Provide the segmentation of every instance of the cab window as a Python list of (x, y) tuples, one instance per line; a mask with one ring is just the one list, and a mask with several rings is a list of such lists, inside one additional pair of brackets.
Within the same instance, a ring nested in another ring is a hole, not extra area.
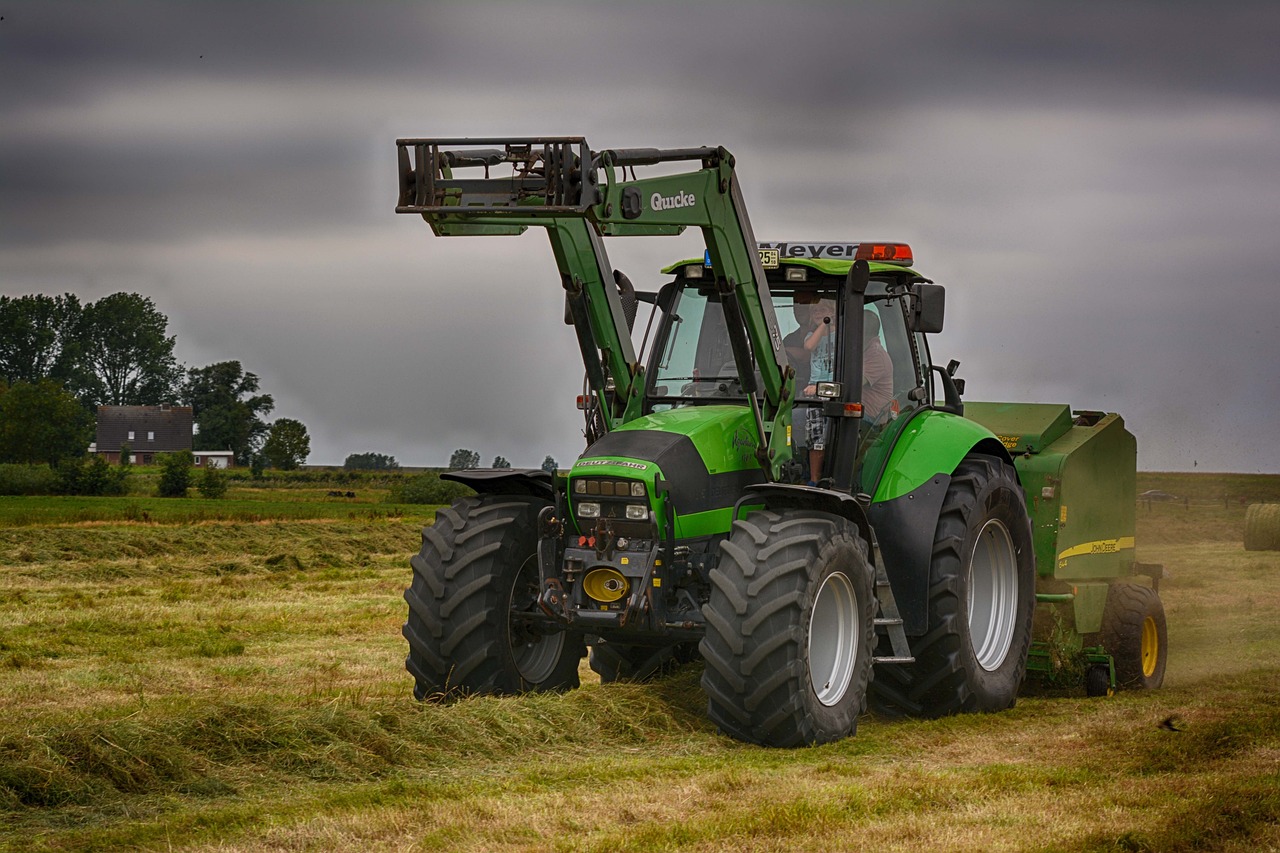
[(719, 294), (711, 287), (684, 286), (676, 289), (671, 297), (665, 337), (657, 343), (657, 358), (652, 369), (652, 396), (660, 398), (686, 398), (742, 396), (741, 389)]

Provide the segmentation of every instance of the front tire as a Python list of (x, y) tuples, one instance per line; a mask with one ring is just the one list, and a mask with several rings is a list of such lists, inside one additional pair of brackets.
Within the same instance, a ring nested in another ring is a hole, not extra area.
[(927, 634), (911, 641), (915, 663), (881, 667), (871, 692), (872, 709), (891, 716), (939, 717), (956, 713), (1000, 711), (1013, 706), (1026, 669), (1035, 600), (1035, 570), (1030, 523), (1023, 492), (1010, 465), (996, 458), (974, 454), (963, 459), (952, 477), (937, 524), (930, 567)]
[(570, 689), (578, 686), (578, 663), (584, 651), (581, 635), (547, 629), (534, 618), (539, 581), (535, 525), (537, 514), (547, 503), (528, 496), (486, 495), (461, 499), (437, 513), (436, 523), (423, 529), (422, 551), (412, 559), (413, 581), (403, 595), (410, 608), (402, 631), (410, 646), (405, 668), (415, 677), (414, 695), (420, 700), (455, 693), (501, 694)]
[(1126, 582), (1116, 582), (1110, 586), (1104, 611), (1101, 641), (1106, 652), (1113, 656), (1118, 686), (1123, 689), (1156, 689), (1162, 685), (1167, 661), (1167, 627), (1163, 605), (1155, 589)]
[(766, 746), (790, 747), (834, 741), (854, 734), (869, 682), (876, 607), (873, 570), (867, 558), (867, 545), (849, 520), (817, 511), (752, 512), (746, 520), (735, 521), (729, 537), (722, 545), (719, 566), (711, 572), (712, 592), (703, 610), (708, 630), (699, 647), (706, 662), (702, 683), (709, 700), (708, 714), (723, 732), (738, 739)]

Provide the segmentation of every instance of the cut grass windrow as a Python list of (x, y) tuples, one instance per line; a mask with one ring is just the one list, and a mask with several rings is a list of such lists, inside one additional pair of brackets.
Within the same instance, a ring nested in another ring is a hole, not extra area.
[[(1226, 502), (1139, 508), (1138, 559), (1167, 565), (1161, 588), (1169, 619), (1170, 656), (1165, 690), (1089, 700), (1078, 689), (1047, 698), (1025, 696), (1011, 712), (928, 721), (863, 720), (855, 738), (815, 749), (763, 750), (723, 738), (706, 720), (697, 664), (653, 685), (591, 684), (568, 694), (421, 704), (412, 701), (401, 636), (408, 555), (418, 548), (420, 519), (367, 515), (289, 518), (162, 523), (124, 519), (120, 507), (102, 509), (105, 521), (0, 526), (0, 850), (216, 849), (220, 851), (409, 849), (602, 851), (858, 849), (895, 850), (1280, 850), (1280, 633), (1280, 552), (1244, 552), (1239, 537), (1243, 510)], [(1202, 477), (1158, 483), (1172, 493), (1245, 487), (1261, 495), (1275, 483)], [(289, 503), (327, 502), (298, 488)]]
[[(156, 844), (178, 832), (192, 842), (256, 850), (264, 819), (276, 839), (314, 832), (318, 820), (347, 847), (400, 845), (414, 831), (422, 848), (515, 849), (531, 844), (562, 850), (785, 849), (882, 835), (884, 849), (904, 849), (919, 843), (930, 823), (959, 820), (968, 828), (939, 846), (953, 849), (1185, 849), (1267, 838), (1280, 827), (1280, 699), (1272, 689), (1280, 669), (1220, 681), (1212, 694), (1190, 689), (1101, 700), (1026, 699), (1011, 713), (923, 722), (867, 720), (855, 739), (816, 749), (772, 752), (719, 737), (705, 722), (695, 665), (656, 685), (591, 685), (570, 694), (420, 705), (399, 699), (289, 706), (249, 702), (203, 707), (175, 701), (102, 720), (50, 713), (0, 737), (0, 791), (13, 826), (51, 846), (100, 847)], [(62, 824), (69, 814), (94, 814), (96, 826), (74, 829)], [(1035, 827), (1039, 844), (1028, 845), (1024, 827)], [(1157, 725), (1176, 714), (1178, 733)], [(1193, 824), (1180, 819), (1189, 809), (1199, 817)], [(248, 831), (243, 848), (228, 841)]]

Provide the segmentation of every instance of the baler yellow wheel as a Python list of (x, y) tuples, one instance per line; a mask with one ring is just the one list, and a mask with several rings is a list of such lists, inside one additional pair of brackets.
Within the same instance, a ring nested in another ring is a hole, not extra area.
[(1160, 687), (1163, 682), (1167, 659), (1167, 627), (1163, 607), (1158, 594), (1153, 588), (1129, 582), (1115, 582), (1110, 588), (1104, 612), (1101, 639), (1104, 650), (1113, 656), (1117, 685), (1122, 689), (1152, 689)]
[(1160, 641), (1155, 619), (1151, 616), (1147, 616), (1143, 621), (1141, 644), (1141, 654), (1143, 677), (1149, 679), (1153, 675), (1160, 659)]

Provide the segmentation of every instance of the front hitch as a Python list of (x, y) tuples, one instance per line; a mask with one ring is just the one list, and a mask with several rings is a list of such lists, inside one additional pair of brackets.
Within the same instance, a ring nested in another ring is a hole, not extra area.
[(563, 558), (563, 521), (557, 517), (555, 507), (547, 506), (540, 511), (537, 520), (537, 531), (538, 537), (537, 552), (539, 563), (541, 592), (536, 603), (546, 615), (567, 625), (572, 619), (564, 587), (560, 577), (560, 568)]

